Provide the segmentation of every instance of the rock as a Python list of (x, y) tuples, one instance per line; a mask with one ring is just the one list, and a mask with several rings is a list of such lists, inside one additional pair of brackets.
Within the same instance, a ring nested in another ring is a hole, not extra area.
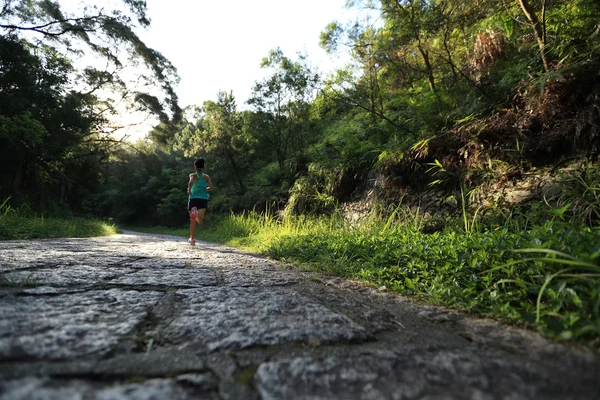
[(95, 290), (82, 293), (41, 296), (23, 296), (4, 298), (0, 306), (0, 360), (34, 359), (61, 360), (93, 355), (101, 356), (107, 354), (118, 342), (123, 337), (132, 333), (136, 327), (145, 317), (150, 309), (163, 294), (156, 292), (142, 292), (112, 289), (103, 291)]
[(287, 343), (347, 343), (365, 341), (370, 337), (363, 328), (344, 316), (332, 312), (326, 308), (290, 290), (272, 287), (267, 290), (260, 288), (208, 288), (178, 291), (181, 312), (174, 318), (165, 334), (169, 337), (169, 342), (197, 347), (210, 352), (217, 351), (276, 345)]
[[(556, 376), (539, 369), (536, 364), (505, 357), (495, 358), (472, 349), (464, 349), (460, 351), (452, 350), (387, 351), (371, 352), (352, 357), (329, 357), (322, 359), (308, 357), (262, 363), (256, 372), (255, 382), (262, 399), (329, 399), (333, 398), (354, 399), (505, 399), (513, 398), (538, 399), (560, 399), (571, 398), (573, 392), (555, 380)], [(598, 389), (592, 381), (579, 382), (587, 387), (589, 396), (597, 395)]]
[(150, 379), (138, 378), (139, 382), (97, 382), (80, 379), (61, 379), (35, 378), (31, 377), (5, 382), (0, 385), (2, 393), (2, 399), (23, 400), (49, 400), (82, 399), (107, 400), (122, 399), (148, 400), (161, 399), (177, 400), (208, 399), (220, 399), (216, 390), (217, 382), (211, 375), (185, 374), (172, 379)]

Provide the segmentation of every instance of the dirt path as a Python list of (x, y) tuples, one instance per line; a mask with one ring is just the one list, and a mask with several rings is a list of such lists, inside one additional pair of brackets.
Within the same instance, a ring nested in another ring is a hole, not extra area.
[(306, 272), (223, 246), (201, 243), (193, 249), (181, 238), (127, 232), (113, 237), (0, 242), (0, 399), (412, 399), (600, 399), (600, 355), (574, 351), (543, 339), (537, 335), (439, 308), (420, 306), (405, 298), (339, 279)]

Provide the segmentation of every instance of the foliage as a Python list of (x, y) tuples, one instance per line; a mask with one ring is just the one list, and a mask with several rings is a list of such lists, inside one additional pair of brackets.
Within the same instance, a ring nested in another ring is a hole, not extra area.
[[(162, 123), (168, 121), (169, 117), (164, 109), (169, 108), (175, 120), (179, 118), (180, 111), (173, 86), (178, 80), (175, 69), (168, 60), (155, 50), (148, 47), (142, 42), (134, 31), (135, 27), (147, 28), (151, 23), (146, 15), (146, 2), (134, 0), (123, 0), (116, 2), (103, 2), (90, 6), (66, 7), (59, 2), (43, 1), (10, 0), (6, 2), (0, 13), (0, 28), (11, 37), (31, 38), (34, 43), (43, 47), (53, 46), (53, 50), (66, 57), (70, 55), (79, 56), (90, 51), (106, 63), (107, 67), (104, 71), (88, 66), (81, 71), (82, 82), (90, 86), (90, 94), (102, 89), (118, 89), (123, 99), (131, 100), (139, 110), (146, 110), (158, 115)], [(142, 79), (137, 86), (128, 85), (120, 74), (126, 67), (124, 59), (134, 60), (149, 72), (148, 76), (138, 73), (136, 78)], [(165, 98), (161, 100), (151, 91), (153, 79), (159, 83)], [(143, 88), (147, 91), (141, 91), (136, 88)]]
[[(106, 147), (93, 140), (98, 138), (92, 131), (92, 121), (89, 108), (94, 105), (94, 100), (73, 92), (64, 92), (63, 87), (69, 79), (68, 75), (72, 70), (69, 61), (49, 47), (34, 49), (28, 42), (2, 37), (0, 41), (0, 63), (2, 71), (0, 102), (2, 113), (0, 117), (0, 164), (3, 172), (1, 196), (13, 195), (12, 201), (17, 205), (26, 202), (38, 205), (43, 210), (48, 208), (53, 201), (67, 203), (76, 181), (85, 187), (95, 181), (94, 173), (90, 166), (106, 156)], [(76, 200), (72, 199), (73, 206), (77, 206)]]
[[(57, 2), (8, 0), (0, 13), (0, 198), (10, 198), (0, 215), (7, 237), (19, 237), (52, 225), (39, 236), (49, 236), (67, 229), (45, 217), (25, 218), (26, 206), (15, 211), (9, 207), (27, 204), (36, 212), (62, 214), (68, 226), (81, 226), (72, 215), (93, 215), (113, 218), (120, 223), (178, 228), (187, 236), (186, 185), (194, 157), (204, 157), (215, 188), (200, 235), (309, 265), (313, 269), (359, 279), (431, 301), (531, 326), (554, 338), (593, 341), (598, 337), (598, 274), (599, 168), (595, 158), (600, 146), (600, 56), (599, 3), (593, 0), (496, 2), (491, 0), (352, 0), (347, 6), (367, 9), (369, 17), (343, 24), (334, 21), (323, 30), (321, 45), (332, 54), (347, 49), (351, 62), (329, 76), (321, 77), (303, 54), (293, 59), (274, 48), (263, 60), (264, 77), (256, 82), (247, 106), (239, 107), (232, 92), (219, 92), (216, 99), (180, 111), (173, 87), (177, 80), (175, 67), (158, 52), (147, 47), (134, 32), (149, 25), (144, 1), (128, 0), (69, 10)], [(535, 202), (513, 210), (493, 210), (483, 216), (469, 208), (469, 194), (483, 182), (507, 183), (540, 166), (547, 167), (583, 153), (590, 158), (577, 169), (561, 173), (560, 185), (547, 192), (545, 204)], [(444, 227), (432, 229), (423, 215), (396, 207), (408, 190), (419, 191), (429, 184), (433, 172), (441, 190), (455, 191), (461, 213), (458, 220), (435, 215)], [(160, 123), (149, 132), (149, 141), (132, 144), (117, 141), (110, 136), (119, 96), (129, 101), (129, 109), (155, 113)], [(392, 204), (390, 209), (377, 208), (361, 223), (345, 224), (338, 206), (366, 187)], [(80, 55), (94, 53), (108, 68), (81, 67)], [(131, 87), (132, 64), (140, 86)], [(214, 214), (236, 212), (222, 219)]]
[(594, 164), (589, 159), (585, 159), (578, 168), (570, 170), (564, 170), (560, 172), (559, 181), (549, 190), (545, 200), (550, 206), (554, 208), (553, 213), (562, 220), (567, 220), (574, 221), (592, 226), (598, 226), (600, 223), (600, 165)]
[(282, 169), (289, 159), (301, 169), (307, 146), (311, 143), (313, 131), (310, 116), (310, 102), (319, 79), (318, 75), (312, 72), (303, 55), (298, 55), (299, 61), (293, 61), (284, 55), (280, 48), (272, 51), (263, 60), (260, 67), (272, 69), (273, 73), (262, 81), (254, 83), (253, 93), (248, 102), (255, 110), (254, 121), (258, 128), (253, 132), (259, 145), (269, 148)]
[(322, 214), (336, 210), (337, 202), (334, 196), (336, 190), (339, 186), (338, 183), (342, 174), (337, 169), (329, 169), (314, 163), (309, 165), (308, 172), (304, 175), (295, 181), (294, 185), (290, 190), (290, 196), (287, 202), (284, 212), (288, 217), (294, 214)]
[(300, 263), (313, 270), (356, 279), (438, 304), (454, 307), (477, 314), (491, 316), (518, 325), (536, 329), (548, 336), (560, 340), (573, 340), (599, 347), (600, 327), (600, 229), (556, 221), (531, 225), (529, 230), (513, 229), (519, 225), (513, 222), (503, 227), (464, 232), (450, 228), (430, 234), (421, 233), (420, 215), (394, 215), (382, 220), (376, 213), (351, 228), (337, 213), (327, 217), (293, 217), (280, 220), (269, 215), (251, 212), (240, 215), (231, 215), (199, 232), (202, 239), (219, 241), (295, 263)]
[(8, 203), (8, 198), (0, 206), (0, 240), (13, 240), (66, 237), (83, 237), (106, 236), (118, 233), (116, 227), (113, 223), (100, 220), (94, 220), (77, 217), (51, 217), (35, 214), (30, 208), (25, 205), (16, 209), (11, 207)]
[(101, 175), (106, 177), (93, 202), (89, 206), (97, 214), (108, 216), (121, 223), (136, 223), (144, 225), (150, 225), (159, 224), (169, 226), (179, 226), (189, 219), (186, 211), (187, 197), (186, 192), (189, 173), (193, 171), (193, 160), (184, 159), (180, 153), (178, 157), (168, 154), (155, 144), (139, 141), (135, 144), (121, 146), (113, 155), (112, 161), (106, 165)]
[[(136, 109), (156, 114), (162, 123), (168, 125), (179, 119), (180, 112), (173, 86), (178, 79), (174, 67), (161, 54), (145, 45), (134, 32), (134, 27), (148, 27), (145, 2), (129, 0), (102, 5), (65, 7), (60, 2), (11, 0), (4, 2), (0, 14), (0, 197), (11, 196), (12, 205), (29, 204), (36, 210), (46, 212), (54, 208), (68, 207), (77, 212), (84, 212), (84, 203), (95, 195), (103, 179), (98, 172), (117, 142), (110, 134), (119, 128), (111, 120), (117, 112), (117, 105), (128, 104)], [(127, 68), (137, 63), (139, 79), (134, 87), (128, 78), (136, 79), (134, 72)], [(89, 60), (96, 65), (106, 65), (103, 71), (85, 63)], [(154, 135), (154, 139), (164, 141), (165, 137)]]

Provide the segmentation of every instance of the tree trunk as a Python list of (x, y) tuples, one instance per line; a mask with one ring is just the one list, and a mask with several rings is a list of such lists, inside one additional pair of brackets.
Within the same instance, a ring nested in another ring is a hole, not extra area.
[(68, 183), (65, 176), (61, 176), (61, 184), (60, 199), (60, 203), (62, 206), (65, 202), (65, 198), (68, 185)]
[(425, 65), (430, 88), (433, 92), (436, 92), (435, 79), (433, 73), (433, 69), (430, 61), (428, 52), (424, 50), (421, 46), (417, 46), (423, 58)]
[[(519, 0), (519, 3), (525, 15), (529, 21), (534, 31), (535, 36), (540, 50), (541, 57), (545, 72), (549, 72), (549, 66), (546, 58), (545, 51), (545, 30), (542, 21), (541, 23), (536, 14), (528, 0)], [(545, 14), (545, 0), (543, 3), (543, 11)]]
[(18, 201), (22, 200), (23, 196), (22, 189), (27, 167), (26, 162), (22, 159), (17, 166), (13, 178), (12, 186), (13, 198), (14, 200)]
[(240, 169), (237, 165), (233, 156), (234, 155), (228, 154), (227, 158), (228, 158), (231, 165), (232, 165), (234, 172), (235, 170), (236, 177), (242, 193), (246, 193), (247, 190), (245, 184), (244, 186), (243, 180)]

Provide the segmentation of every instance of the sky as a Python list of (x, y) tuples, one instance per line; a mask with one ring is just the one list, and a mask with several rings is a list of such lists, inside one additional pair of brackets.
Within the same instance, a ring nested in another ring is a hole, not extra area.
[[(244, 109), (244, 104), (249, 97), (255, 81), (259, 80), (268, 72), (260, 69), (260, 62), (271, 50), (280, 47), (286, 57), (296, 59), (297, 51), (307, 54), (309, 62), (323, 73), (330, 72), (345, 62), (344, 57), (332, 56), (319, 47), (319, 35), (328, 23), (336, 20), (342, 23), (355, 18), (358, 12), (344, 9), (345, 0), (231, 0), (227, 1), (207, 0), (146, 0), (151, 27), (136, 32), (147, 45), (163, 54), (176, 67), (181, 80), (176, 90), (182, 108), (189, 105), (200, 105), (207, 100), (216, 100), (218, 91), (232, 91), (239, 109)], [(147, 125), (128, 131), (134, 139), (144, 134), (135, 130), (147, 130)]]

